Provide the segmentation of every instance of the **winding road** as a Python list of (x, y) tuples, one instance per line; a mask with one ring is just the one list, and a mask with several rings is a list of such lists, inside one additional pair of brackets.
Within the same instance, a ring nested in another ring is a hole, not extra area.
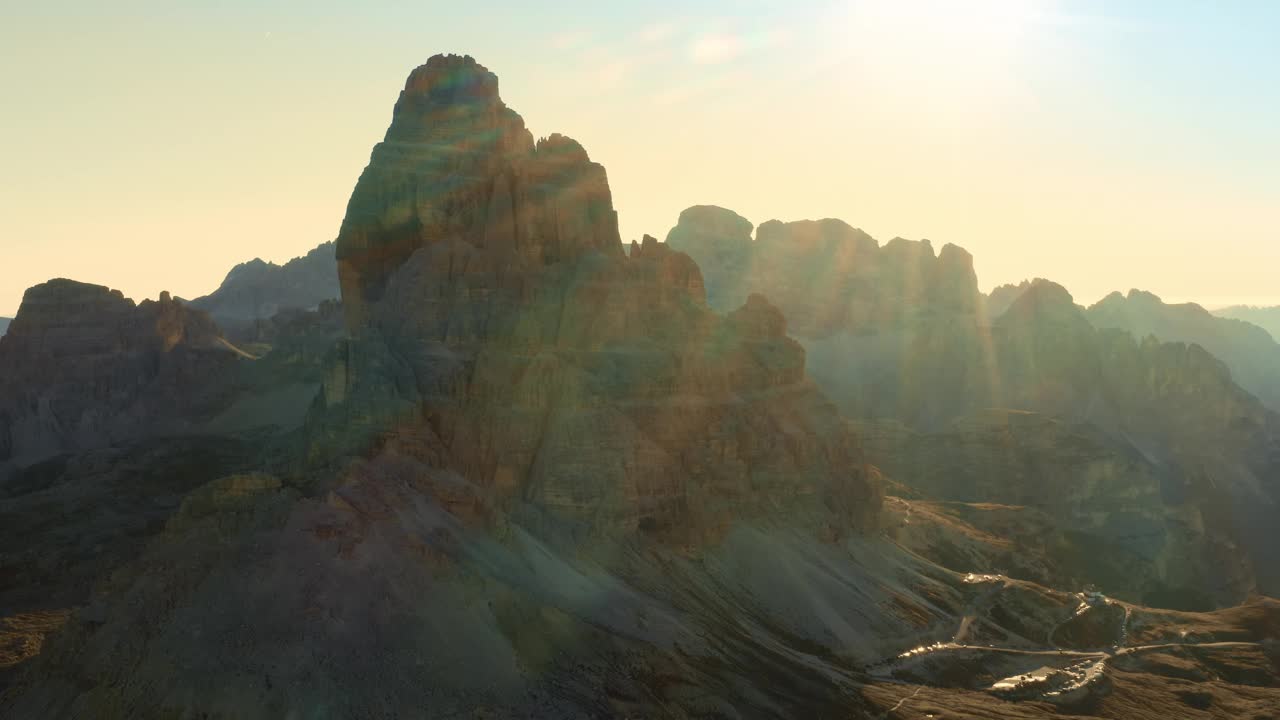
[[(1132, 646), (1127, 645), (1132, 608), (1126, 605), (1115, 645), (1105, 650), (1072, 650), (1059, 647), (1053, 640), (1063, 626), (1094, 608), (1121, 604), (1111, 600), (1090, 602), (1082, 593), (1080, 604), (1071, 615), (1049, 629), (1046, 639), (1048, 647), (1040, 649), (971, 645), (964, 642), (979, 619), (979, 612), (1012, 582), (1003, 576), (970, 574), (964, 578), (968, 584), (991, 583), (991, 587), (981, 593), (968, 604), (951, 641), (919, 646), (898, 655), (873, 663), (863, 669), (867, 674), (883, 681), (902, 682), (892, 677), (897, 671), (931, 657), (960, 651), (1045, 658), (1048, 662), (1061, 662), (1064, 658), (1075, 660), (1061, 667), (1047, 666), (1024, 674), (1001, 679), (987, 689), (998, 694), (1033, 694), (1044, 700), (1063, 700), (1085, 690), (1104, 675), (1108, 662), (1113, 658), (1130, 656), (1144, 652), (1188, 647), (1222, 649), (1236, 649), (1257, 647), (1259, 643), (1243, 641), (1160, 643)], [(920, 692), (918, 687), (915, 693), (902, 699), (883, 716), (887, 718)]]

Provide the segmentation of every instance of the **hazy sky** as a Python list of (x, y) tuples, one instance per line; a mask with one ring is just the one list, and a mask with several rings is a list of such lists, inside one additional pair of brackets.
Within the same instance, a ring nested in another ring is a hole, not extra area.
[(614, 2), (272, 2), (260, 0), (87, 2), (4, 0), (0, 69), (0, 315), (13, 315), (25, 288), (56, 275), (110, 285), (139, 300), (166, 289), (189, 298), (214, 290), (232, 264), (255, 257), (281, 262), (335, 237), (352, 185), (389, 121), (392, 105), (408, 71), (436, 52), (470, 53), (500, 76), (502, 95), (538, 136), (560, 132), (576, 137), (607, 168), (625, 240), (647, 233), (663, 238), (683, 207), (707, 202), (732, 208), (752, 220), (840, 217), (885, 241), (896, 235), (960, 244), (975, 254), (982, 287), (1043, 275), (1060, 281), (1084, 303), (1135, 285), (1178, 301), (1280, 303), (1280, 2), (997, 0)]

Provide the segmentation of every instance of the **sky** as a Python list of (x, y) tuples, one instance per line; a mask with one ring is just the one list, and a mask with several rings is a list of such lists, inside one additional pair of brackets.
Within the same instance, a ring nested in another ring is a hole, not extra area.
[(558, 132), (574, 137), (608, 170), (624, 241), (649, 233), (663, 239), (685, 206), (716, 203), (755, 221), (839, 217), (885, 241), (895, 236), (959, 244), (974, 254), (982, 289), (1033, 277), (1054, 278), (1085, 304), (1131, 286), (1202, 305), (1280, 304), (1280, 42), (1280, 3), (1264, 1), (916, 0), (556, 2), (274, 1), (0, 1), (0, 292), (0, 317), (15, 314), (25, 288), (56, 276), (112, 286), (139, 300), (167, 290), (186, 298), (210, 293), (234, 264), (257, 257), (281, 263), (335, 237), (351, 190), (390, 119), (392, 106), (409, 70), (439, 52), (470, 53), (499, 76), (503, 98), (539, 137)]

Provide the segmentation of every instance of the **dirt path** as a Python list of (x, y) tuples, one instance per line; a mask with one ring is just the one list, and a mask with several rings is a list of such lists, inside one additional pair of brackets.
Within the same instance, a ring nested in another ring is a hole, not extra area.
[[(974, 627), (982, 621), (980, 614), (1009, 583), (1009, 579), (996, 575), (970, 575), (965, 578), (966, 583), (991, 583), (991, 587), (981, 593), (966, 607), (951, 641), (922, 645), (864, 668), (864, 672), (881, 680), (897, 682), (891, 678), (896, 671), (938, 655), (960, 651), (1019, 656), (1045, 659), (1046, 665), (1038, 670), (1001, 679), (987, 690), (1001, 694), (1032, 694), (1047, 700), (1061, 700), (1087, 691), (1090, 686), (1105, 675), (1108, 662), (1116, 657), (1157, 650), (1191, 647), (1226, 649), (1256, 647), (1256, 642), (1161, 643), (1127, 647), (1132, 607), (1124, 605), (1124, 615), (1113, 646), (1104, 650), (1069, 650), (1060, 647), (1053, 641), (1059, 629), (1090, 610), (1100, 606), (1081, 596), (1081, 602), (1071, 615), (1048, 629), (1045, 649), (1034, 649), (973, 645), (965, 644)], [(901, 700), (885, 717), (898, 709), (915, 694)], [(1064, 659), (1073, 660), (1061, 667), (1055, 667), (1054, 663), (1062, 663)], [(1107, 599), (1106, 605), (1117, 604)]]

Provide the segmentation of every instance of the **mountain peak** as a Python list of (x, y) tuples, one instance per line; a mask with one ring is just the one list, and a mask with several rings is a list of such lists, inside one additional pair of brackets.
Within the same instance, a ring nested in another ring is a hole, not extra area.
[(464, 152), (473, 148), (496, 145), (509, 152), (523, 152), (532, 149), (532, 139), (519, 115), (508, 109), (499, 96), (497, 76), (468, 56), (436, 55), (410, 73), (393, 110), (393, 119), (384, 141), (399, 143), (424, 143)]
[(446, 254), (460, 242), (486, 258), (482, 261), (456, 261), (485, 276), (502, 267), (500, 282), (511, 282), (537, 268), (590, 251), (623, 252), (605, 169), (591, 160), (580, 142), (556, 133), (535, 143), (522, 118), (500, 101), (497, 76), (468, 56), (437, 55), (411, 73), (398, 99), (385, 141), (377, 146), (350, 199), (337, 242), (338, 265), (349, 329), (358, 333), (368, 325), (370, 311), (386, 291), (391, 277), (416, 251), (429, 247)]
[(497, 97), (498, 77), (469, 55), (437, 54), (413, 70), (407, 78), (404, 90), (407, 94), (432, 96), (454, 102), (463, 99), (488, 99)]

